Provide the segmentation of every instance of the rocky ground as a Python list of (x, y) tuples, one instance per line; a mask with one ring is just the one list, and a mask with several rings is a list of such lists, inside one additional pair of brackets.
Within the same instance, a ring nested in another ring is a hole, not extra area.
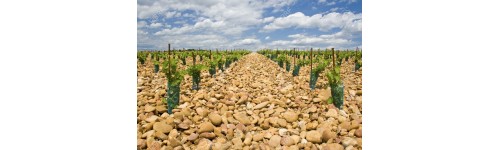
[(152, 65), (147, 63), (146, 67), (138, 68), (137, 121), (137, 149), (185, 149), (189, 150), (220, 149), (313, 149), (336, 150), (347, 149), (351, 150), (362, 149), (362, 104), (361, 79), (362, 71), (352, 72), (353, 61), (345, 62), (342, 66), (342, 76), (345, 86), (343, 110), (339, 110), (326, 102), (330, 95), (326, 77), (320, 76), (317, 89), (310, 91), (308, 84), (310, 67), (302, 67), (299, 76), (293, 78), (291, 73), (279, 68), (277, 64), (264, 56), (256, 53), (252, 53), (231, 64), (230, 68), (223, 72), (219, 71), (215, 77), (210, 77), (207, 70), (202, 72), (201, 90), (196, 91), (190, 90), (191, 84), (191, 77), (186, 75), (181, 87), (181, 97), (180, 104), (172, 115), (167, 114), (165, 105), (160, 99), (165, 95), (166, 81), (163, 74), (152, 73)]

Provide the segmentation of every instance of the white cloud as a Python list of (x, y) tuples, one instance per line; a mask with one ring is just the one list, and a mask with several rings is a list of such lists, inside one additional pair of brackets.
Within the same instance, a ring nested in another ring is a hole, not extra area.
[(181, 15), (181, 13), (174, 11), (169, 11), (164, 14), (165, 18), (180, 17)]
[(270, 17), (268, 17), (264, 18), (262, 22), (264, 23), (268, 23), (274, 21), (275, 18), (272, 16)]
[(148, 32), (138, 29), (137, 31), (138, 35), (147, 35), (148, 33)]
[(348, 48), (350, 49), (354, 48), (359, 45), (358, 43), (354, 41), (349, 38), (343, 38), (341, 32), (333, 34), (328, 34), (316, 36), (310, 36), (302, 34), (295, 34), (287, 36), (292, 39), (290, 40), (280, 40), (274, 41), (266, 45), (270, 48), (323, 48), (321, 49), (328, 48), (344, 49)]
[(299, 28), (317, 28), (321, 31), (327, 32), (331, 29), (336, 28), (343, 28), (344, 26), (361, 19), (361, 13), (357, 14), (350, 12), (340, 13), (336, 12), (332, 12), (324, 15), (320, 14), (316, 14), (311, 16), (306, 16), (301, 12), (297, 12), (285, 17), (276, 18), (274, 21), (267, 25), (265, 25), (261, 31), (266, 32), (282, 29), (294, 27)]
[(156, 28), (164, 26), (162, 24), (162, 23), (155, 22), (157, 23), (151, 23), (150, 26), (152, 28)]
[(292, 34), (294, 35), (290, 35), (287, 37), (294, 38), (301, 38), (305, 37), (305, 35), (299, 34)]
[[(300, 12), (290, 14), (286, 13), (284, 17), (263, 16), (265, 11), (282, 11), (295, 3), (297, 0), (243, 0), (239, 1), (219, 0), (138, 0), (137, 5), (138, 12), (136, 17), (140, 20), (137, 25), (138, 43), (138, 47), (144, 47), (159, 48), (163, 49), (167, 47), (167, 43), (171, 43), (173, 48), (245, 48), (252, 49), (276, 46), (280, 48), (293, 47), (339, 47), (361, 46), (352, 40), (361, 37), (361, 13), (355, 14), (350, 12), (342, 13), (333, 12), (324, 14), (316, 14), (311, 16), (307, 16)], [(289, 35), (287, 39), (275, 41), (276, 37), (271, 40), (270, 36), (266, 36), (264, 42), (260, 41), (261, 37), (242, 35), (251, 29), (262, 28), (260, 31), (267, 32), (289, 28), (300, 28), (317, 29), (324, 32), (331, 32), (331, 29), (338, 28), (341, 30), (335, 33), (326, 33), (322, 35), (313, 35), (301, 34)], [(323, 5), (334, 2), (351, 2), (356, 0), (345, 0), (335, 1), (319, 0)], [(175, 20), (166, 23), (166, 19), (172, 18)]]
[(335, 5), (337, 3), (335, 1), (327, 2), (327, 0), (318, 0), (318, 3), (321, 4), (331, 5)]
[(252, 38), (246, 38), (248, 39), (244, 39), (238, 42), (237, 41), (237, 45), (244, 45), (257, 44), (261, 42), (260, 40)]
[[(238, 1), (216, 0), (205, 0), (207, 1), (191, 0), (138, 0), (138, 19), (153, 19), (153, 22), (160, 22), (164, 25), (155, 24), (148, 27), (157, 29), (151, 32), (153, 36), (175, 36), (176, 38), (185, 34), (194, 35), (202, 33), (208, 35), (223, 35), (230, 36), (236, 40), (241, 37), (242, 33), (252, 28), (258, 27), (263, 23), (268, 23), (274, 21), (274, 17), (263, 18), (264, 9), (278, 9), (292, 4), (297, 0), (275, 0), (271, 1), (263, 0), (244, 0)], [(161, 22), (161, 16), (165, 19), (182, 17), (181, 20), (175, 20), (172, 24), (181, 25), (173, 28), (165, 22)], [(189, 24), (183, 18), (191, 18), (195, 22)], [(154, 41), (149, 41), (150, 45), (157, 45), (159, 48), (161, 44), (155, 44)], [(158, 37), (149, 37), (150, 40)], [(227, 45), (232, 43), (223, 43)], [(186, 42), (178, 42), (181, 43), (188, 43)]]

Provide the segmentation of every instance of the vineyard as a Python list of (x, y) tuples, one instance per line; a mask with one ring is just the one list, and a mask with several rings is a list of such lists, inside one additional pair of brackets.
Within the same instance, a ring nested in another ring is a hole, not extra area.
[(189, 150), (208, 149), (302, 149), (362, 149), (362, 55), (360, 50), (311, 49), (305, 50), (290, 49), (286, 50), (262, 50), (255, 52), (244, 50), (170, 50), (170, 44), (167, 51), (139, 51), (137, 61), (137, 149), (185, 149)]

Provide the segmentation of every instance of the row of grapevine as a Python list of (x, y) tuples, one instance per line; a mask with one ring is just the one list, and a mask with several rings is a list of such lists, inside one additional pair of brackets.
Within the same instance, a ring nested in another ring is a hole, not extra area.
[(335, 51), (333, 47), (331, 50), (319, 50), (315, 51), (311, 48), (310, 50), (271, 50), (267, 49), (258, 51), (258, 53), (263, 55), (274, 61), (282, 68), (287, 72), (290, 72), (290, 66), (293, 65), (292, 74), (295, 78), (299, 73), (300, 68), (309, 65), (311, 70), (309, 77), (310, 77), (309, 84), (310, 89), (314, 90), (319, 77), (322, 72), (325, 72), (328, 80), (332, 97), (328, 101), (329, 104), (334, 104), (337, 108), (341, 109), (343, 105), (344, 87), (341, 79), (340, 72), (340, 67), (343, 61), (347, 63), (349, 59), (354, 59), (354, 63), (353, 72), (357, 71), (361, 68), (362, 64), (362, 55), (361, 51), (357, 50), (353, 51), (345, 50), (347, 51)]
[[(170, 50), (170, 43), (167, 51), (139, 51), (137, 55), (138, 65), (146, 65), (148, 58), (154, 65), (154, 73), (158, 73), (160, 71), (165, 74), (165, 77), (167, 81), (166, 97), (162, 101), (167, 104), (169, 114), (172, 114), (172, 109), (179, 105), (180, 91), (180, 85), (186, 74), (192, 76), (192, 90), (199, 90), (200, 88), (199, 84), (201, 80), (201, 72), (208, 69), (209, 74), (214, 78), (218, 69), (222, 71), (228, 68), (233, 63), (239, 60), (243, 56), (250, 53), (248, 50), (215, 51), (213, 54), (211, 50)], [(188, 65), (186, 61), (189, 56), (192, 60), (192, 64)], [(162, 68), (160, 70), (160, 64), (162, 64)], [(185, 66), (183, 70), (180, 66)]]

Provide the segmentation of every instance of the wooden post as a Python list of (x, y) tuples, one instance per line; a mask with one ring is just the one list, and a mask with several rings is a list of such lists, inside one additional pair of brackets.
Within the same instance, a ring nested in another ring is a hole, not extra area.
[(334, 52), (334, 48), (332, 48), (332, 59), (333, 67), (331, 68), (335, 69), (335, 59)]
[(209, 56), (210, 54), (210, 58), (212, 61), (211, 49), (210, 48), (210, 53)]
[(295, 66), (295, 57), (294, 52), (295, 54), (295, 48), (293, 48), (292, 57), (293, 55), (293, 63)]
[(168, 61), (169, 67), (168, 74), (172, 73), (171, 72), (171, 66), (170, 65), (171, 61), (170, 54), (171, 56), (170, 46), (170, 42), (168, 45), (168, 55), (169, 63)]

